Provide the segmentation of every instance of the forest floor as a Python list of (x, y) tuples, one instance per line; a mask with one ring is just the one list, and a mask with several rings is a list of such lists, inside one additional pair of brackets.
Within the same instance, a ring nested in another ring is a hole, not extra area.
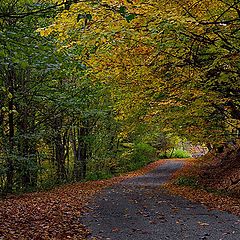
[(85, 226), (80, 222), (80, 217), (86, 209), (86, 206), (92, 197), (103, 189), (109, 187), (122, 181), (125, 179), (140, 175), (150, 171), (160, 165), (164, 163), (164, 160), (160, 160), (149, 165), (137, 171), (136, 171), (106, 180), (92, 181), (81, 183), (77, 183), (61, 186), (49, 191), (31, 193), (18, 196), (9, 196), (5, 199), (0, 199), (0, 240), (24, 240), (28, 239), (35, 240), (45, 240), (85, 239), (89, 232)]
[[(202, 194), (201, 190), (175, 187), (171, 184), (164, 185), (171, 175), (179, 169), (186, 163), (192, 160), (161, 160), (151, 164), (140, 170), (107, 180), (86, 182), (66, 185), (47, 192), (41, 192), (9, 197), (0, 201), (0, 239), (18, 239), (107, 239), (118, 240), (125, 239), (133, 240), (139, 238), (148, 240), (159, 239), (192, 239), (240, 239), (240, 217), (223, 211), (206, 208), (202, 203), (206, 204), (212, 201), (217, 201), (213, 207), (218, 207), (219, 201), (207, 193), (207, 197), (198, 199), (198, 195)], [(197, 203), (176, 195), (175, 193), (182, 195), (185, 190), (185, 196), (201, 203)]]
[(240, 163), (238, 159), (229, 157), (227, 162), (222, 162), (221, 159), (213, 159), (211, 156), (207, 155), (199, 159), (195, 159), (189, 160), (185, 162), (184, 167), (175, 172), (171, 177), (170, 181), (167, 182), (164, 187), (169, 191), (174, 194), (181, 196), (193, 201), (198, 202), (205, 204), (209, 208), (216, 209), (229, 212), (234, 214), (240, 216), (240, 191), (239, 184), (232, 184), (232, 179), (239, 179), (240, 169)]

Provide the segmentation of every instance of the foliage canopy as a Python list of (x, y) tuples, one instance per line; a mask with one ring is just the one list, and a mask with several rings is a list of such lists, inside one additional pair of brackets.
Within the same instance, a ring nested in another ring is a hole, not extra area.
[[(149, 158), (155, 150), (149, 145), (160, 146), (165, 151), (178, 136), (196, 143), (200, 142), (209, 145), (216, 145), (226, 141), (235, 141), (240, 127), (240, 71), (239, 54), (240, 4), (239, 0), (162, 1), (150, 0), (146, 1), (136, 0), (100, 0), (96, 1), (88, 0), (9, 0), (0, 2), (0, 87), (1, 96), (0, 133), (1, 185), (4, 191), (10, 192), (17, 189), (34, 188), (47, 180), (54, 182), (77, 181), (87, 178), (87, 172), (96, 173), (103, 168), (107, 176), (116, 171), (116, 167), (129, 160), (133, 162), (144, 153)], [(149, 161), (142, 155), (143, 163)]]

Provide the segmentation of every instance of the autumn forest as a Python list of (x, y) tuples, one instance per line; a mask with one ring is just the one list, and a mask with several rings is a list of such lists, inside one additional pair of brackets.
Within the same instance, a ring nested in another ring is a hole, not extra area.
[(239, 0), (211, 0), (191, 1), (187, 0), (159, 1), (124, 0), (120, 1), (110, 0), (82, 1), (70, 0), (0, 0), (0, 187), (2, 195), (47, 189), (60, 184), (79, 181), (103, 179), (142, 167), (154, 160), (171, 155), (177, 157), (189, 157), (191, 153), (187, 152), (185, 145), (200, 145), (216, 154), (221, 153), (230, 146), (239, 152), (240, 106), (240, 4)]
[[(240, 0), (79, 0), (0, 0), (0, 238), (5, 240), (24, 239), (48, 240), (67, 239), (111, 239), (116, 240), (149, 239), (213, 239), (240, 239), (240, 219), (227, 213), (240, 214)], [(228, 212), (211, 212), (194, 201), (214, 209), (220, 209)], [(90, 205), (94, 198), (97, 205)]]

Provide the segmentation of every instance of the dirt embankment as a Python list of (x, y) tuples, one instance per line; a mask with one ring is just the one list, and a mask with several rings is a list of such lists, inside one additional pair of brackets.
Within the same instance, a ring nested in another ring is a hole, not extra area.
[(184, 168), (176, 172), (172, 178), (172, 181), (166, 185), (166, 188), (174, 193), (189, 199), (206, 204), (209, 208), (215, 208), (231, 212), (240, 216), (240, 144), (236, 145), (227, 145), (217, 150), (212, 151), (200, 158), (188, 160)]
[(223, 190), (232, 195), (236, 196), (240, 196), (240, 145), (227, 145), (221, 149), (220, 148), (220, 153), (216, 151), (211, 152), (204, 156), (202, 160), (202, 166), (199, 172), (199, 183), (204, 186), (211, 189)]

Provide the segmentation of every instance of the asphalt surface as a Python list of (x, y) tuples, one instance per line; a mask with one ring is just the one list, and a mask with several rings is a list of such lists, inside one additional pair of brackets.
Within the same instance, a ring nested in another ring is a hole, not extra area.
[(181, 240), (185, 239), (194, 240), (202, 239), (211, 240), (240, 240), (240, 217), (228, 213), (216, 210), (208, 210), (205, 206), (198, 203), (194, 203), (181, 197), (172, 195), (162, 188), (161, 185), (166, 182), (173, 172), (182, 167), (183, 161), (173, 161), (169, 160), (165, 163), (153, 171), (142, 176), (126, 180), (119, 184), (105, 190), (95, 197), (94, 201), (89, 206), (89, 212), (83, 216), (82, 221), (92, 232), (88, 239), (123, 240), (160, 240), (164, 239), (173, 240)]

